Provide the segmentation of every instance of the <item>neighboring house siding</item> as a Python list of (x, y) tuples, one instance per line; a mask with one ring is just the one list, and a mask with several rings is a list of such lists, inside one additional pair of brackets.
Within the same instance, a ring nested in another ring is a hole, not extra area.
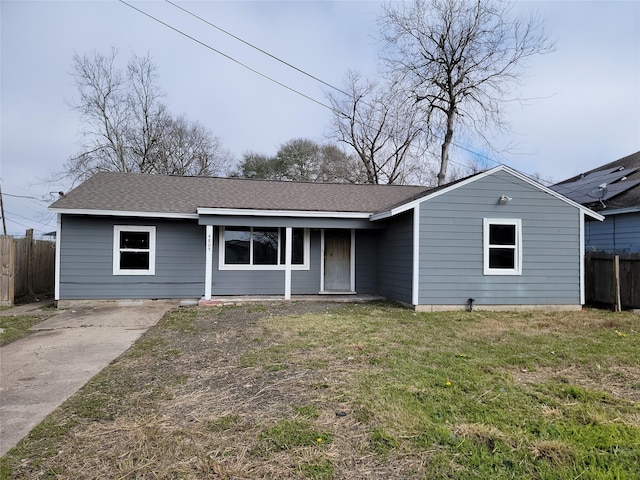
[(380, 294), (394, 300), (411, 303), (412, 299), (412, 280), (413, 212), (409, 211), (391, 219), (387, 229), (380, 231), (378, 246), (378, 289)]
[[(425, 305), (465, 305), (470, 297), (478, 305), (528, 305), (541, 304), (576, 305), (580, 303), (579, 244), (579, 210), (505, 172), (498, 173), (482, 178), (420, 204), (420, 256), (419, 303)], [(483, 218), (522, 219), (522, 275), (483, 275)], [(513, 198), (504, 206), (497, 201), (502, 194)]]
[(585, 223), (585, 243), (586, 251), (601, 251), (613, 253), (636, 253), (640, 252), (640, 212), (606, 216), (604, 221), (600, 222), (596, 221), (590, 221)]
[(378, 237), (379, 231), (375, 230), (359, 230), (355, 232), (356, 238), (356, 250), (355, 248), (356, 258), (355, 264), (356, 272), (356, 292), (362, 294), (378, 294)]
[[(200, 298), (203, 294), (204, 274), (204, 255), (205, 229), (194, 221), (130, 218), (94, 217), (62, 215), (61, 234), (61, 244), (60, 299), (103, 299), (107, 298), (124, 299), (147, 298)], [(114, 225), (156, 226), (156, 252), (155, 275), (113, 275), (113, 249)]]

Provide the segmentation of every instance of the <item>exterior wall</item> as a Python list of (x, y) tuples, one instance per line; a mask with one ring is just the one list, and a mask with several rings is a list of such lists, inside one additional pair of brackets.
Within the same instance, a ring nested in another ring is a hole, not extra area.
[[(105, 299), (200, 298), (204, 292), (205, 227), (197, 225), (196, 221), (140, 218), (123, 218), (62, 215), (60, 251), (60, 300)], [(113, 275), (113, 249), (114, 225), (156, 225), (156, 260), (155, 275)]]
[[(320, 230), (311, 229), (310, 234), (310, 270), (292, 270), (292, 295), (317, 294), (320, 290), (320, 278), (321, 252), (320, 243), (321, 245), (320, 234)], [(284, 276), (283, 283), (284, 285)]]
[(612, 253), (636, 253), (640, 252), (640, 212), (630, 213), (618, 214), (606, 216), (604, 221), (589, 221), (585, 223), (585, 245), (586, 251), (602, 251)]
[[(204, 295), (205, 263), (205, 226), (189, 220), (171, 220), (143, 218), (127, 218), (62, 215), (60, 253), (60, 300), (185, 298), (196, 299)], [(113, 275), (113, 247), (114, 225), (156, 226), (156, 236), (155, 275)], [(284, 270), (220, 270), (218, 266), (219, 244), (218, 229), (214, 228), (212, 291), (213, 296), (236, 295), (284, 295)], [(377, 240), (378, 230), (356, 231), (356, 288), (359, 293), (377, 294)], [(320, 229), (311, 229), (310, 234), (310, 269), (292, 271), (292, 295), (318, 294), (320, 290), (321, 247)]]
[(413, 210), (390, 219), (388, 229), (380, 231), (378, 246), (378, 293), (391, 299), (411, 304), (412, 299), (413, 243)]
[[(474, 305), (580, 305), (580, 218), (581, 212), (576, 208), (503, 171), (499, 171), (420, 204), (420, 245), (419, 304), (427, 305), (465, 306), (469, 298), (474, 298)], [(483, 275), (483, 218), (499, 218), (522, 219), (522, 275)], [(498, 199), (502, 194), (513, 198), (507, 204), (499, 204)]]
[(375, 230), (357, 230), (355, 235), (356, 239), (355, 260), (356, 278), (355, 276), (356, 284), (355, 289), (358, 294), (378, 294), (378, 236), (383, 231)]

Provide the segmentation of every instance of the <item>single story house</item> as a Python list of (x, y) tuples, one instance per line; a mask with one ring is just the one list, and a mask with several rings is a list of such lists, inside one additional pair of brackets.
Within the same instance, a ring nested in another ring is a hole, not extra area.
[(585, 226), (585, 245), (586, 251), (622, 254), (627, 253), (640, 253), (640, 151), (596, 168), (577, 176), (563, 181), (550, 188), (604, 216), (604, 222), (588, 221)]
[(579, 309), (584, 302), (584, 216), (599, 220), (603, 217), (508, 167), (500, 166), (438, 188), (415, 186), (330, 184), (267, 181), (232, 178), (186, 177), (117, 173), (98, 173), (53, 203), (49, 209), (57, 214), (56, 273), (55, 298), (61, 302), (88, 299), (209, 299), (227, 296), (280, 296), (288, 300), (297, 295), (376, 294), (404, 303), (420, 311), (475, 308), (528, 308)]

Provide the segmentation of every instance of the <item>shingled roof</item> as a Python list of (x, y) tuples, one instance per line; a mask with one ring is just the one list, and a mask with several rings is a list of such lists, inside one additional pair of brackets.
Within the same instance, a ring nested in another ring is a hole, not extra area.
[(430, 187), (389, 185), (309, 183), (256, 180), (233, 178), (173, 176), (104, 172), (96, 174), (53, 203), (49, 208), (64, 210), (94, 210), (99, 211), (180, 214), (196, 214), (198, 208), (214, 208), (302, 211), (374, 213), (387, 210), (419, 197), (430, 191)]
[(625, 209), (630, 208), (640, 208), (640, 151), (601, 166), (569, 179), (563, 181), (550, 188), (596, 211)]

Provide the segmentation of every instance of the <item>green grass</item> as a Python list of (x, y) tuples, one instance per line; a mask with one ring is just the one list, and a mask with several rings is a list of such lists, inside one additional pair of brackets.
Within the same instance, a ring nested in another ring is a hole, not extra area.
[(0, 334), (0, 346), (3, 346), (31, 334), (30, 328), (46, 319), (47, 317), (39, 316), (18, 315), (20, 316), (0, 316), (0, 328), (4, 330)]
[[(435, 447), (448, 463), (435, 468), (424, 478), (434, 478), (440, 475), (462, 478), (576, 478), (640, 478), (640, 418), (638, 407), (639, 318), (626, 314), (616, 315), (595, 311), (571, 314), (469, 313), (439, 313), (418, 315), (405, 310), (354, 306), (346, 308), (340, 318), (321, 316), (303, 322), (285, 318), (273, 323), (272, 334), (285, 338), (275, 355), (267, 348), (260, 350), (262, 363), (269, 364), (271, 360), (287, 361), (282, 345), (291, 346), (290, 362), (294, 362), (295, 352), (302, 348), (317, 348), (325, 340), (335, 358), (346, 358), (361, 366), (347, 398), (365, 412), (371, 428), (370, 447), (379, 454), (412, 452)], [(606, 383), (615, 369), (624, 372), (619, 379), (629, 397), (601, 390), (602, 385), (617, 391)], [(532, 382), (514, 380), (531, 375)], [(616, 329), (607, 326), (614, 318)]]
[(160, 470), (168, 478), (297, 478), (322, 479), (381, 478), (438, 479), (640, 479), (640, 316), (594, 310), (561, 313), (461, 312), (420, 314), (385, 303), (331, 307), (313, 314), (297, 313), (293, 304), (278, 315), (254, 306), (230, 309), (181, 309), (171, 312), (115, 363), (101, 373), (46, 420), (1, 461), (1, 478), (73, 478), (109, 475), (121, 478), (152, 478)]
[(259, 435), (263, 445), (268, 450), (288, 450), (297, 447), (305, 447), (314, 446), (321, 447), (331, 442), (332, 438), (332, 434), (315, 429), (311, 424), (305, 421), (280, 420), (275, 426), (264, 429)]

